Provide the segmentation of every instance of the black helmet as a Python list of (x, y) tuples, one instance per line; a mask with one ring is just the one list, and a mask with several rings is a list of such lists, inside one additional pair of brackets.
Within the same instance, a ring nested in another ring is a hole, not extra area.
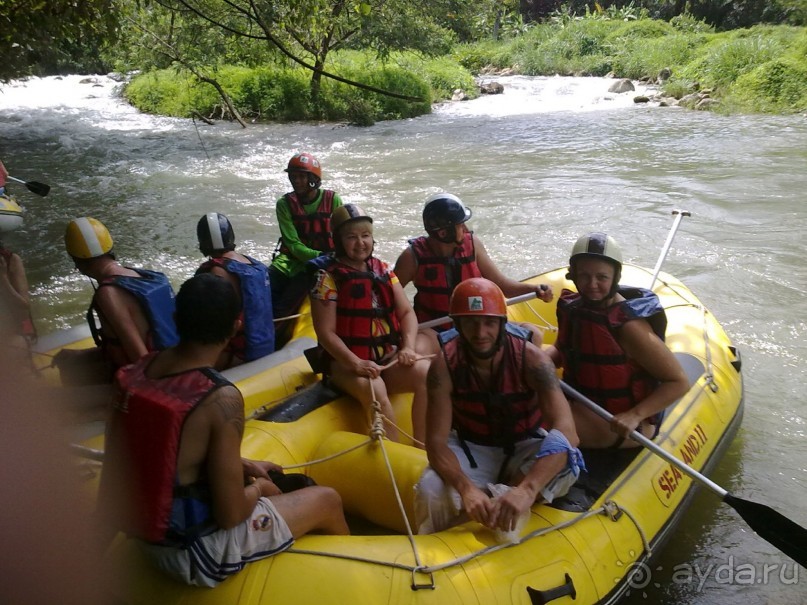
[(223, 214), (215, 212), (210, 212), (201, 218), (197, 225), (197, 235), (200, 251), (206, 256), (211, 256), (214, 252), (235, 250), (235, 238), (232, 226), (228, 218)]
[(429, 235), (444, 243), (454, 243), (455, 239), (453, 229), (455, 225), (462, 224), (471, 218), (472, 213), (457, 196), (443, 192), (431, 196), (427, 200), (423, 210), (423, 221), (425, 229)]

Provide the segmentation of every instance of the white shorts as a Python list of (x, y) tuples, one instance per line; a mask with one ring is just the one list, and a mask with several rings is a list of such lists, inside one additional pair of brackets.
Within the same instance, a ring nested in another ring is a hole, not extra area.
[[(465, 441), (466, 445), (476, 464), (476, 468), (472, 468), (466, 452), (460, 444), (456, 431), (451, 431), (447, 444), (457, 457), (463, 472), (476, 486), (483, 490), (487, 489), (488, 484), (510, 484), (516, 475), (526, 475), (535, 462), (535, 456), (541, 449), (545, 437), (532, 438), (514, 443), (514, 453), (509, 459), (501, 447), (485, 446)], [(431, 467), (427, 467), (415, 488), (415, 515), (419, 534), (438, 532), (468, 520), (462, 508), (462, 498), (454, 488), (445, 484), (442, 479)], [(541, 491), (542, 499), (550, 504), (556, 497), (565, 495), (578, 478), (567, 465)], [(540, 428), (539, 433), (546, 435), (546, 431)]]
[(143, 551), (156, 567), (188, 584), (206, 587), (215, 587), (229, 576), (238, 572), (249, 562), (271, 556), (289, 548), (294, 542), (290, 529), (271, 501), (266, 497), (260, 498), (250, 517), (237, 526), (227, 530), (220, 529), (209, 535), (198, 538), (186, 549), (138, 542)]

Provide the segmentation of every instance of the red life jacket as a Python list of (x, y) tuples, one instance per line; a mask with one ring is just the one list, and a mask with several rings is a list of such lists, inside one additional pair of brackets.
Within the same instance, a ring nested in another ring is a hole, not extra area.
[(447, 257), (436, 255), (430, 246), (428, 236), (422, 236), (408, 240), (417, 262), (417, 269), (413, 282), (417, 290), (414, 300), (414, 307), (419, 323), (448, 316), (450, 296), (457, 284), (469, 278), (482, 276), (476, 261), (473, 234), (469, 232), (464, 235), (462, 243), (454, 249), (453, 257)]
[[(29, 309), (25, 315), (19, 317), (19, 334), (25, 337), (31, 341), (35, 341), (37, 337), (37, 332)], [(2, 256), (6, 262), (7, 268), (11, 264), (14, 253), (1, 245), (0, 246), (0, 256)]]
[[(131, 485), (133, 498), (132, 517), (123, 521), (121, 529), (131, 536), (153, 543), (184, 541), (201, 528), (213, 526), (209, 497), (200, 502), (185, 501), (176, 495), (188, 489), (177, 485), (177, 465), (183, 426), (188, 417), (210, 393), (231, 383), (212, 368), (200, 368), (158, 378), (145, 377), (145, 370), (157, 353), (152, 353), (133, 364), (121, 368), (116, 375), (118, 396), (107, 433), (107, 455), (114, 456), (109, 467), (130, 473), (126, 479)], [(197, 494), (207, 490), (198, 489)]]
[[(291, 213), (291, 218), (301, 242), (309, 248), (323, 252), (334, 252), (334, 245), (331, 224), (331, 217), (333, 210), (334, 191), (325, 189), (322, 193), (320, 204), (315, 212), (307, 214), (303, 205), (294, 192), (285, 193), (285, 197)], [(290, 255), (291, 251), (280, 238), (280, 253)]]
[[(394, 307), (394, 296), (391, 281), (391, 274), (379, 259), (371, 256), (367, 261), (368, 271), (359, 271), (330, 257), (320, 257), (309, 262), (328, 271), (333, 277), (337, 288), (336, 333), (354, 354), (364, 360), (381, 361), (384, 351), (391, 346), (398, 346), (400, 342), (400, 325)], [(372, 336), (372, 322), (379, 319), (387, 322), (390, 327), (389, 335)]]
[(502, 345), (504, 352), (497, 376), (492, 378), (494, 384), (488, 389), (482, 390), (476, 379), (456, 328), (439, 334), (441, 346), (452, 381), (452, 423), (460, 439), (487, 446), (495, 446), (509, 449), (517, 442), (534, 436), (541, 423), (541, 411), (538, 405), (536, 392), (526, 383), (525, 372), (526, 345), (530, 338), (530, 333), (521, 327), (506, 323)]
[(563, 380), (613, 414), (627, 411), (647, 397), (658, 386), (658, 381), (644, 371), (636, 361), (628, 358), (616, 339), (616, 330), (629, 321), (637, 319), (647, 319), (655, 332), (663, 341), (666, 328), (666, 316), (657, 295), (646, 289), (620, 287), (619, 292), (626, 300), (605, 308), (586, 307), (580, 294), (563, 289), (557, 306), (558, 334), (556, 345), (562, 356)]

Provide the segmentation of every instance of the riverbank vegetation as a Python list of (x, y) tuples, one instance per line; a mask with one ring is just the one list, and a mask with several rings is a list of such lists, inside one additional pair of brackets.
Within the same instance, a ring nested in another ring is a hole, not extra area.
[[(12, 19), (2, 33), (8, 43), (0, 53), (0, 81), (24, 74), (113, 70), (138, 74), (127, 84), (125, 96), (141, 110), (170, 116), (237, 119), (245, 127), (250, 120), (323, 120), (370, 124), (377, 120), (406, 118), (428, 112), (433, 102), (448, 99), (457, 88), (472, 98), (478, 94), (473, 78), (480, 73), (506, 72), (531, 75), (591, 75), (659, 81), (665, 95), (681, 98), (694, 93), (712, 98), (708, 108), (726, 112), (806, 112), (807, 106), (807, 0), (644, 0), (588, 2), (583, 1), (455, 0), (280, 0), (85, 0), (80, 11), (70, 11), (68, 0), (55, 0), (36, 9), (22, 1), (10, 1)], [(52, 30), (55, 40), (43, 35)]]

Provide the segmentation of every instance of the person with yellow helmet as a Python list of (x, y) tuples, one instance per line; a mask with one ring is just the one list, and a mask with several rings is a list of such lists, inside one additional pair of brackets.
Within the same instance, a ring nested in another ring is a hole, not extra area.
[(532, 343), (528, 331), (507, 321), (506, 299), (500, 288), (488, 279), (478, 277), (462, 281), (452, 292), (449, 311), (455, 327), (438, 335), (442, 354), (432, 361), (427, 380), (428, 390), (426, 447), (429, 463), (415, 489), (415, 514), (419, 533), (437, 532), (469, 519), (503, 532), (513, 532), (534, 503), (542, 499), (550, 502), (566, 493), (584, 468), (570, 407), (562, 392), (551, 360), (540, 348)]
[(547, 351), (557, 367), (562, 368), (564, 381), (615, 415), (610, 424), (584, 406), (570, 401), (582, 447), (599, 448), (638, 447), (638, 443), (626, 437), (635, 429), (652, 438), (658, 432), (664, 409), (684, 394), (690, 388), (685, 372), (665, 343), (666, 315), (657, 295), (644, 288), (621, 286), (622, 252), (613, 237), (601, 232), (593, 232), (582, 236), (575, 242), (569, 261), (569, 276), (578, 291), (563, 289), (557, 305), (558, 329), (557, 341)]
[(386, 428), (386, 435), (393, 440), (398, 440), (398, 431), (393, 425), (394, 415), (388, 394), (413, 391), (412, 414), (413, 435), (416, 441), (422, 443), (425, 433), (426, 376), (429, 360), (418, 357), (428, 349), (428, 337), (419, 334), (415, 314), (396, 277), (386, 264), (374, 256), (373, 219), (355, 204), (346, 204), (334, 211), (332, 223), (335, 241), (335, 255), (318, 257), (309, 262), (310, 268), (316, 275), (316, 283), (311, 292), (312, 319), (319, 343), (324, 353), (326, 378), (338, 388), (358, 400), (369, 410), (374, 398), (381, 404), (381, 411), (390, 422)]
[[(296, 314), (310, 287), (310, 277), (305, 268), (305, 263), (314, 258), (334, 251), (331, 224), (331, 214), (343, 204), (338, 192), (328, 189), (321, 189), (322, 168), (318, 159), (309, 153), (297, 153), (289, 160), (286, 170), (293, 190), (280, 197), (276, 203), (276, 213), (281, 236), (269, 269), (273, 308), (275, 317), (281, 319)], [(276, 322), (275, 347), (280, 348), (291, 338), (294, 322), (288, 320)]]
[(139, 359), (148, 352), (173, 346), (178, 340), (174, 319), (174, 292), (166, 276), (161, 272), (125, 267), (117, 261), (113, 252), (113, 240), (107, 228), (99, 221), (90, 217), (82, 217), (69, 221), (65, 233), (65, 246), (77, 269), (97, 284), (87, 315), (89, 326), (97, 346), (95, 350), (73, 351), (62, 351), (54, 360), (62, 375), (62, 381), (71, 384), (93, 384), (111, 382), (115, 370)]

